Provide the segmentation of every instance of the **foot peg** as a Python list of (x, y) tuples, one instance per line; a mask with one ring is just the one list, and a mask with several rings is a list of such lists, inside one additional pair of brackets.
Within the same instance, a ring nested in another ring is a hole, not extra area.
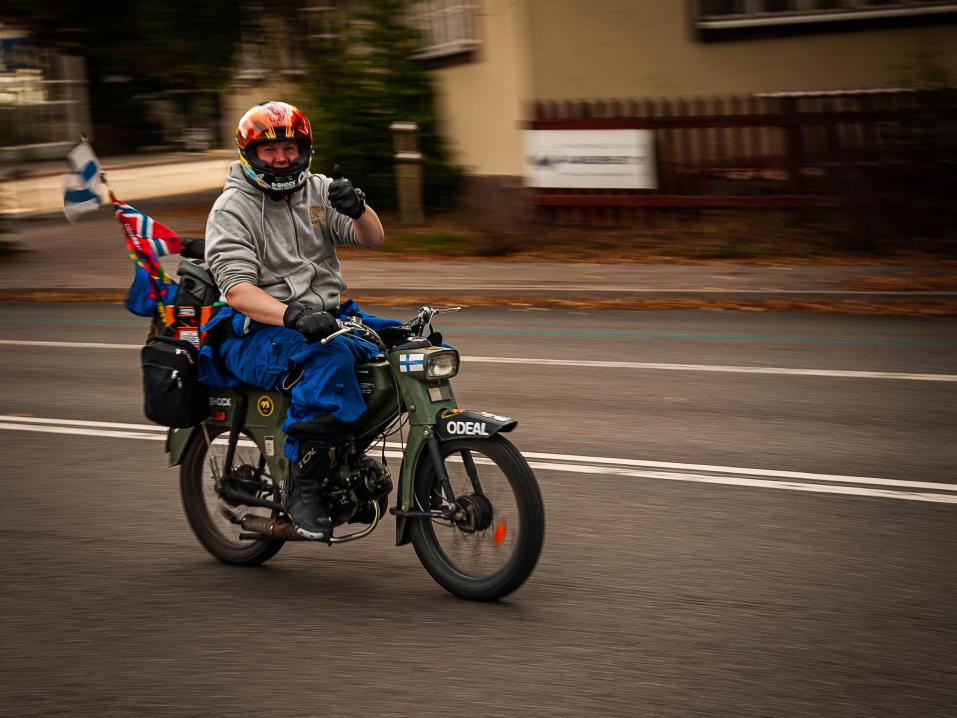
[(301, 526), (296, 526), (294, 531), (302, 538), (308, 540), (321, 541), (327, 543), (331, 543), (333, 530), (331, 521), (329, 519), (321, 520), (314, 521), (312, 526), (308, 529)]

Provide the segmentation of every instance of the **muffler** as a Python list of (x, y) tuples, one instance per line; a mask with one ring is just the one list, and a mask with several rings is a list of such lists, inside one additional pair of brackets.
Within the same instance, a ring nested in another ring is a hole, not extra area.
[(243, 529), (265, 536), (289, 541), (304, 540), (297, 532), (295, 527), (291, 522), (281, 519), (250, 514), (246, 514), (239, 522)]
[[(229, 519), (250, 533), (240, 533), (240, 539), (254, 539), (264, 537), (295, 541), (308, 540), (298, 534), (293, 523), (283, 519), (247, 514), (240, 518), (235, 516)], [(363, 530), (345, 536), (331, 538), (328, 543), (333, 544), (344, 543), (362, 538), (368, 535), (378, 526), (381, 516), (378, 501), (373, 501), (372, 505), (373, 509), (373, 522)], [(228, 512), (223, 513), (229, 518)]]

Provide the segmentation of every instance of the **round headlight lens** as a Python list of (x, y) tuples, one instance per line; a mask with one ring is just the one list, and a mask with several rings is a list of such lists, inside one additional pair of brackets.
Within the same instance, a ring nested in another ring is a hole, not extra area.
[(448, 378), (454, 376), (458, 372), (459, 360), (458, 353), (454, 351), (444, 351), (444, 352), (432, 354), (429, 358), (427, 366), (427, 378)]

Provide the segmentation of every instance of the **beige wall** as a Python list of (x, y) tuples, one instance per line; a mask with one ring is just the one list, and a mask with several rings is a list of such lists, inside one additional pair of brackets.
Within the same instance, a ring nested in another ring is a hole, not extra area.
[(523, 101), (530, 95), (526, 9), (526, 0), (483, 0), (478, 11), (478, 25), (481, 44), (472, 61), (437, 69), (433, 73), (445, 135), (450, 143), (456, 159), (469, 173), (483, 175), (519, 175), (522, 170), (522, 156), (520, 124), (523, 118)]
[(783, 38), (712, 42), (700, 42), (694, 38), (688, 0), (596, 0), (590, 4), (575, 0), (528, 0), (529, 40), (532, 73), (530, 89), (535, 99), (609, 98), (869, 88), (898, 85), (901, 80), (900, 66), (915, 52), (928, 50), (957, 77), (957, 25), (809, 34)]
[(915, 53), (928, 52), (957, 79), (957, 25), (938, 24), (922, 27), (824, 33), (748, 40), (701, 42), (694, 36), (689, 0), (481, 0), (478, 7), (481, 47), (472, 60), (433, 71), (445, 131), (458, 160), (473, 175), (517, 175), (522, 173), (521, 124), (532, 100), (664, 97), (765, 92), (852, 89), (899, 86)]

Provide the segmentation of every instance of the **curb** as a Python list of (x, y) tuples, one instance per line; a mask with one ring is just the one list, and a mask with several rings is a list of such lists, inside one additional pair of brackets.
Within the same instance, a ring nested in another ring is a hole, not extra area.
[[(798, 299), (777, 297), (771, 298), (698, 298), (692, 297), (650, 298), (621, 297), (609, 298), (592, 297), (587, 299), (534, 295), (478, 295), (416, 294), (392, 294), (371, 292), (362, 296), (365, 303), (384, 306), (427, 305), (457, 305), (479, 307), (498, 307), (582, 310), (629, 310), (633, 311), (686, 310), (763, 312), (808, 312), (868, 316), (915, 316), (936, 317), (957, 316), (957, 300), (952, 298), (935, 300), (924, 297), (895, 298), (891, 301), (848, 299)], [(47, 303), (70, 302), (123, 302), (127, 295), (127, 289), (52, 289), (0, 290), (0, 302), (24, 302)]]

